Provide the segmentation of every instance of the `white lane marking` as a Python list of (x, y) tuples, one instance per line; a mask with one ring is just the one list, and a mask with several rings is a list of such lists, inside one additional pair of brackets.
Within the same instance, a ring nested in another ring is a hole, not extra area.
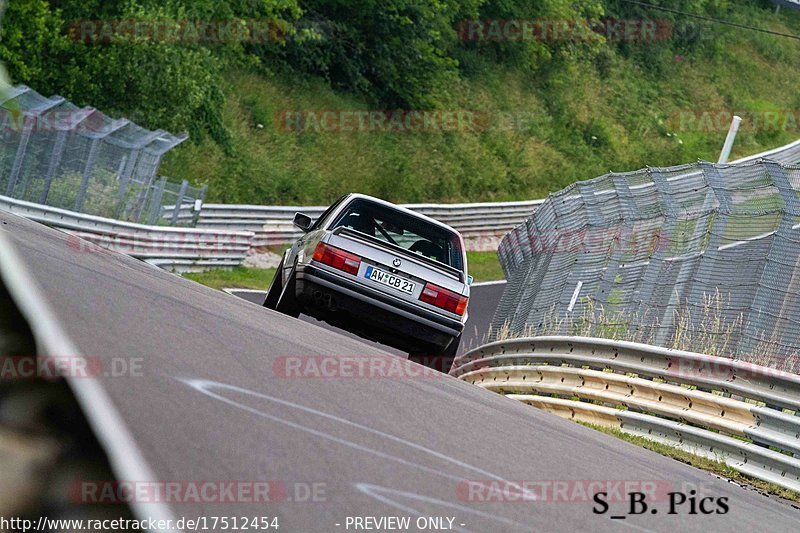
[[(240, 387), (210, 380), (176, 378), (203, 394), (253, 414), (355, 449), (456, 481), (464, 481), (463, 476), (458, 476), (413, 462), (325, 432), (308, 426), (273, 415), (234, 400), (212, 390), (218, 389), (250, 396), (321, 417), (392, 441), (433, 456), (441, 460), (512, 486), (512, 482), (506, 480), (502, 477), (444, 454), (407, 440), (313, 408)], [(538, 499), (538, 495), (523, 488), (518, 488), (532, 501)]]
[[(112, 469), (119, 480), (136, 480), (156, 482), (156, 477), (145, 460), (136, 443), (108, 395), (96, 378), (71, 379), (68, 375), (66, 379), (103, 448), (107, 452)], [(32, 329), (38, 345), (47, 355), (60, 356), (83, 357), (61, 326), (55, 315), (8, 238), (0, 231), (0, 275), (14, 301)], [(168, 506), (160, 502), (146, 503), (135, 501), (130, 503), (131, 509), (139, 520), (171, 520), (175, 524), (174, 515)]]
[[(374, 434), (464, 468), (514, 487), (520, 491), (520, 497), (532, 502), (539, 499), (539, 495), (526, 489), (518, 484), (474, 466), (407, 440), (316, 409), (247, 389), (210, 380), (200, 379), (174, 378), (210, 397), (260, 417), (268, 419), (345, 446), (436, 475), (461, 482), (466, 481), (463, 477), (455, 475), (410, 461), (343, 438), (338, 437), (317, 429), (267, 413), (214, 392), (210, 389), (217, 388), (265, 400), (308, 413)], [(360, 483), (355, 486), (363, 492), (387, 504), (408, 512), (420, 513), (418, 511), (379, 495), (375, 489), (383, 489), (379, 486)], [(452, 507), (458, 506), (417, 494), (394, 491), (395, 495), (402, 495), (431, 503), (447, 504)], [(620, 523), (619, 525), (640, 531), (650, 531), (630, 523)], [(520, 525), (515, 522), (491, 515), (486, 516), (492, 516), (495, 520), (504, 521), (508, 520), (510, 525)], [(477, 514), (481, 511), (471, 511)]]

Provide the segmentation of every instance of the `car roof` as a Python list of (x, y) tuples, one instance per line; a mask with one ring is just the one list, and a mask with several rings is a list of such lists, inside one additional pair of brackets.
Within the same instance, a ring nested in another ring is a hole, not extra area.
[(364, 199), (396, 210), (426, 221), (437, 226), (444, 228), (456, 234), (463, 242), (463, 238), (459, 232), (450, 226), (439, 221), (417, 212), (387, 201), (361, 193), (350, 193), (347, 198), (348, 200), (357, 199)]

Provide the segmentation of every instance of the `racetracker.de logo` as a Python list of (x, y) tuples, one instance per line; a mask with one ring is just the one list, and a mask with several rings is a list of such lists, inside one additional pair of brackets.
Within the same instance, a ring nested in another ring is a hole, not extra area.
[(734, 116), (740, 117), (739, 131), (752, 133), (771, 132), (800, 132), (800, 109), (748, 110), (716, 109), (684, 109), (673, 112), (667, 119), (667, 125), (672, 131), (681, 132), (723, 133), (728, 131)]
[[(283, 356), (276, 359), (273, 364), (273, 373), (276, 377), (285, 378), (308, 379), (392, 379), (441, 378), (447, 377), (439, 371), (419, 364), (415, 364), (405, 359), (391, 356)], [(426, 361), (426, 365), (436, 367), (436, 363), (446, 358), (435, 356), (430, 356), (431, 361)]]
[[(581, 228), (573, 230), (550, 230), (531, 232), (524, 246), (534, 253), (607, 253), (612, 249), (635, 255), (650, 254), (667, 249), (670, 242), (667, 235), (659, 229), (652, 229), (648, 231), (629, 228), (615, 227), (617, 228)], [(520, 249), (520, 243), (512, 241), (515, 251)]]
[(140, 377), (144, 375), (144, 359), (136, 357), (110, 357), (74, 356), (35, 356), (0, 356), (0, 381), (9, 380), (44, 379), (69, 378), (76, 379), (101, 377), (108, 378), (131, 377)]
[(578, 19), (503, 19), (463, 20), (457, 26), (457, 33), (462, 41), (482, 43), (487, 42), (528, 42), (532, 41), (555, 42), (569, 42), (592, 41), (653, 43), (671, 39), (673, 35), (672, 21), (664, 19), (617, 19), (608, 18), (600, 20)]
[(84, 19), (72, 21), (68, 28), (68, 35), (71, 39), (90, 45), (102, 44), (131, 43), (198, 44), (233, 43), (258, 44), (284, 42), (289, 28), (285, 21), (253, 19), (246, 20), (155, 20), (116, 19), (98, 20)]
[(86, 108), (75, 110), (55, 110), (36, 115), (28, 114), (18, 110), (5, 110), (6, 112), (0, 114), (0, 134), (7, 134), (11, 133), (20, 134), (27, 132), (42, 134), (66, 132), (89, 135), (103, 131), (106, 126), (103, 114), (91, 108)]
[(395, 133), (411, 134), (418, 133), (448, 133), (481, 132), (497, 126), (501, 117), (495, 117), (490, 113), (472, 110), (335, 110), (311, 109), (309, 110), (283, 110), (275, 114), (274, 123), (277, 131), (285, 133)]
[(631, 493), (635, 492), (644, 493), (649, 501), (668, 501), (669, 493), (679, 489), (685, 489), (686, 484), (679, 484), (664, 480), (465, 480), (458, 483), (456, 491), (459, 500), (472, 503), (579, 503), (592, 502), (595, 494), (607, 493), (606, 501), (610, 503), (627, 502)]
[(768, 366), (763, 366), (741, 361), (733, 361), (728, 359), (711, 356), (696, 356), (695, 360), (678, 357), (670, 357), (668, 361), (667, 374), (683, 378), (702, 378), (723, 381), (745, 380), (750, 381), (766, 381), (777, 378), (791, 379), (793, 375), (784, 371)]
[(196, 233), (190, 232), (163, 232), (156, 237), (140, 233), (100, 235), (84, 234), (80, 236), (73, 234), (67, 235), (67, 247), (74, 252), (84, 253), (107, 254), (114, 252), (130, 254), (143, 250), (150, 252), (174, 252), (187, 249), (198, 249), (204, 252), (228, 250), (232, 248), (249, 249), (251, 242), (251, 236), (244, 234)]
[(95, 480), (93, 481), (77, 481), (69, 487), (70, 499), (77, 504), (97, 504), (104, 505), (144, 503), (193, 504), (197, 503), (208, 504), (260, 504), (285, 502), (304, 503), (314, 503), (327, 501), (327, 484), (323, 482), (288, 482), (280, 480), (184, 480), (162, 481), (125, 481)]

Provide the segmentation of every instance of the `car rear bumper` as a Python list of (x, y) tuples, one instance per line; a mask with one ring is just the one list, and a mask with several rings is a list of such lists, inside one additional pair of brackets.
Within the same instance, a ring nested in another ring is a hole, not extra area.
[(380, 338), (388, 335), (392, 337), (379, 339), (407, 350), (422, 349), (433, 346), (445, 348), (451, 340), (462, 332), (464, 324), (458, 320), (450, 318), (350, 280), (345, 277), (313, 265), (299, 265), (296, 270), (296, 294), (309, 314), (330, 322), (353, 319), (358, 323), (368, 325), (366, 333), (371, 333)]

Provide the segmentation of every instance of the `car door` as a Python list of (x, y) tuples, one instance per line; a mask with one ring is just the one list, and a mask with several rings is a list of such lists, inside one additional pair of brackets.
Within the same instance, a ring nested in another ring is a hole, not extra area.
[(315, 221), (308, 232), (303, 234), (284, 254), (282, 275), (284, 284), (287, 282), (297, 261), (298, 255), (301, 250), (308, 250), (310, 241), (317, 241), (321, 239), (320, 232), (326, 225), (331, 216), (349, 195), (343, 195), (327, 208)]

